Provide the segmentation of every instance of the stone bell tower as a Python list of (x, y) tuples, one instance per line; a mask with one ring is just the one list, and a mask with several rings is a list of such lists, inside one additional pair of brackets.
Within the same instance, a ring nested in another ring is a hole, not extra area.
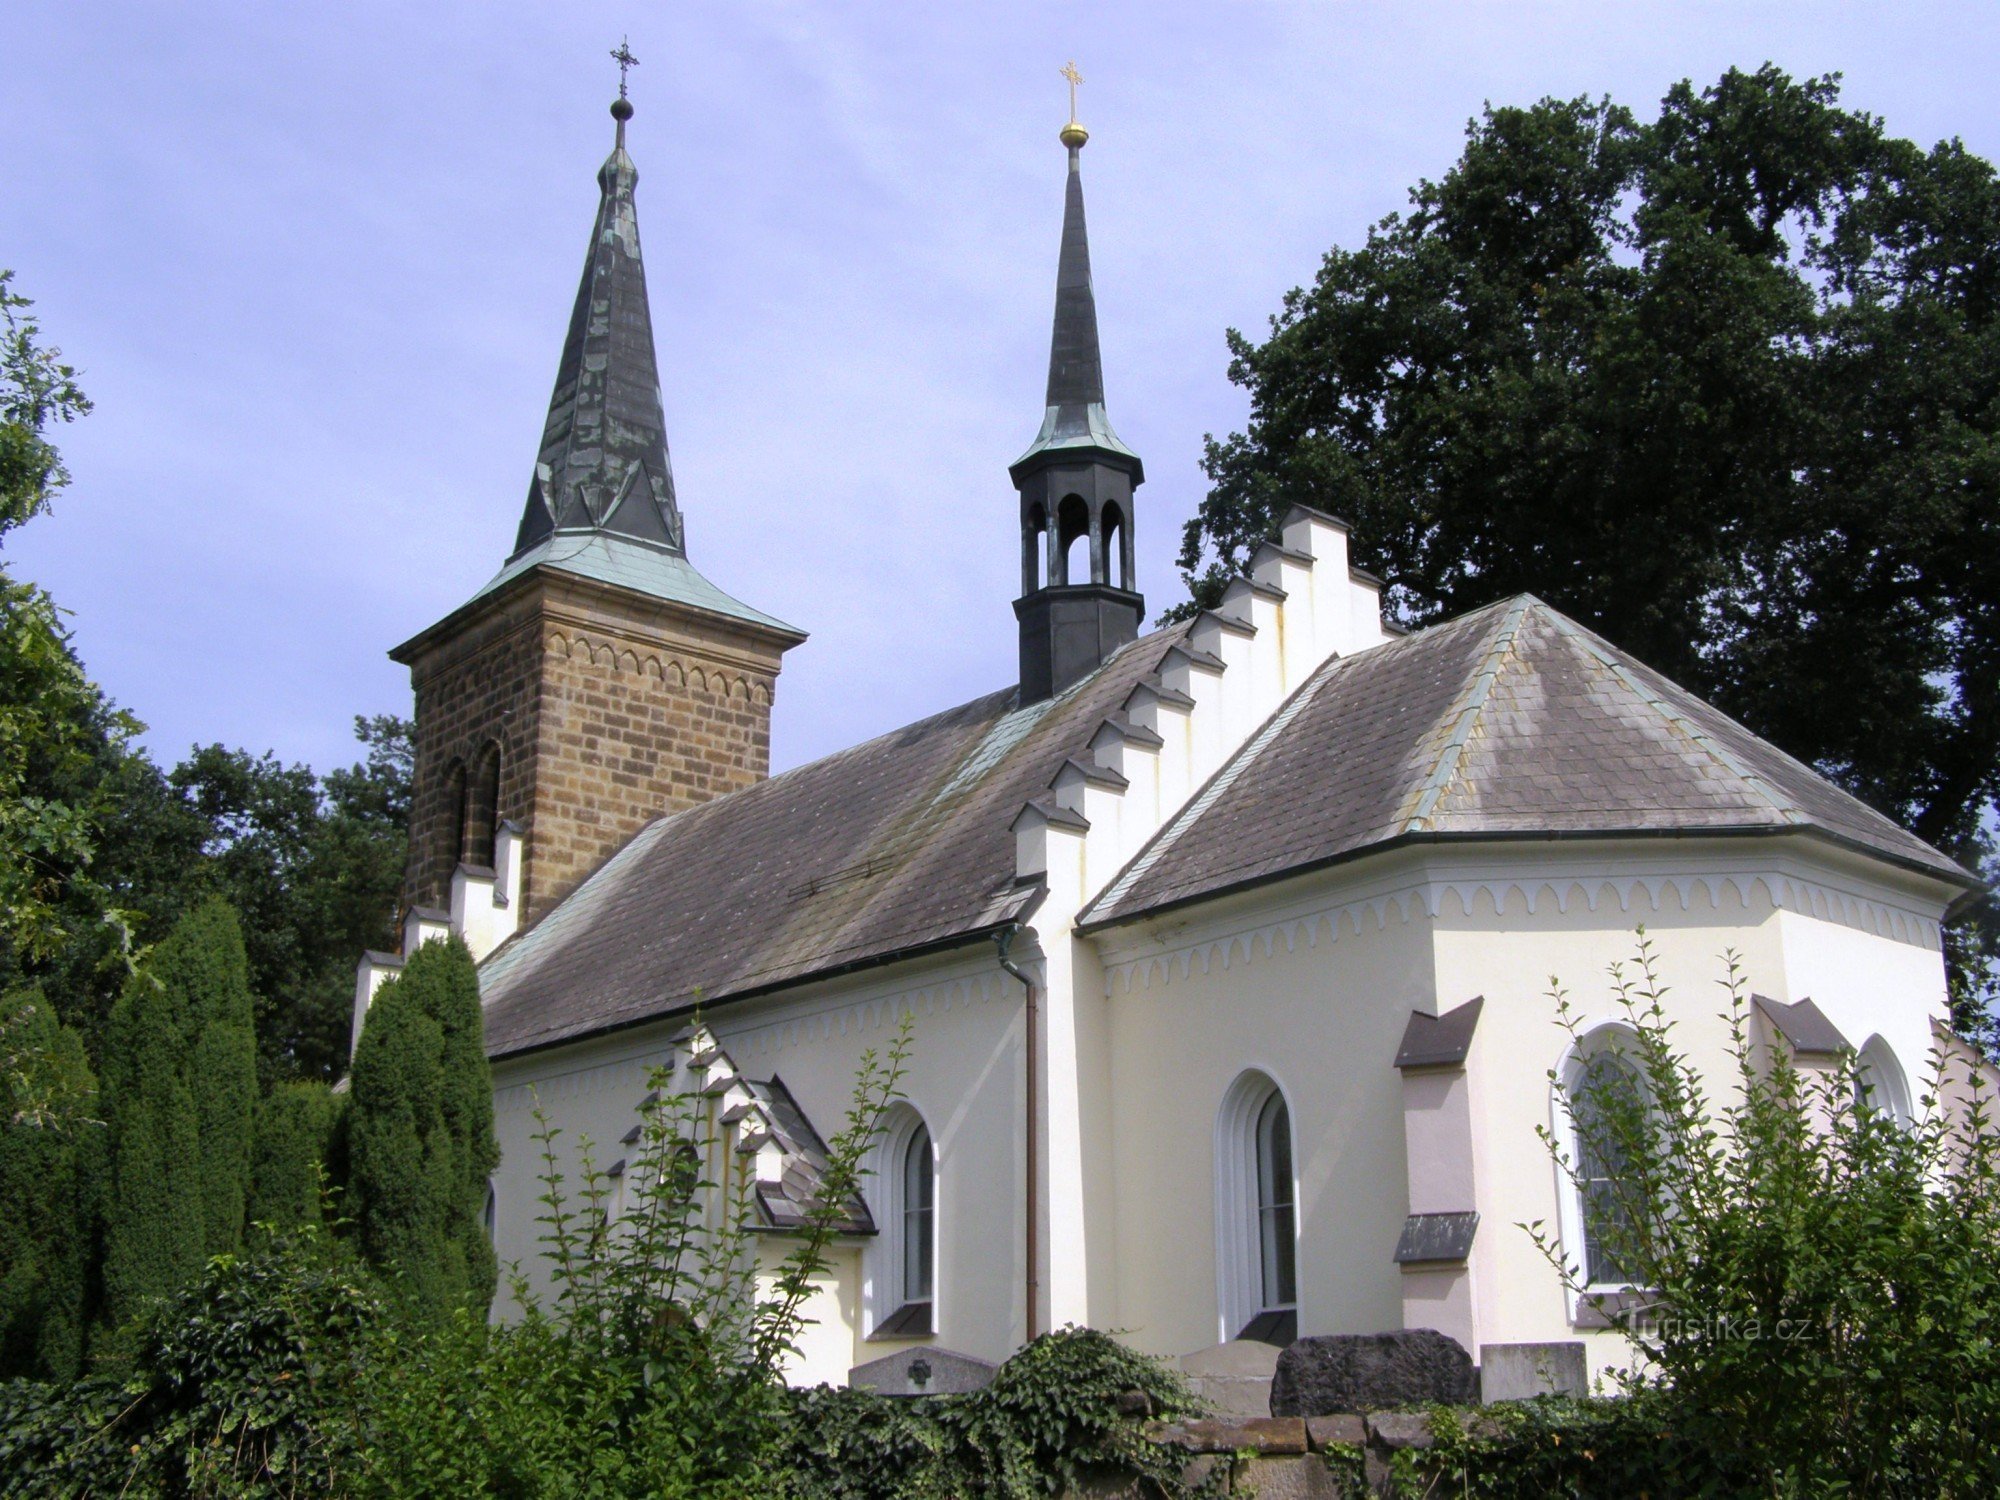
[[(1115, 435), (1105, 411), (1103, 377), (1080, 173), (1080, 153), (1089, 136), (1075, 118), (1072, 88), (1072, 118), (1059, 134), (1068, 154), (1068, 175), (1044, 421), (1032, 446), (1008, 469), (1020, 499), (1022, 594), (1014, 606), (1020, 628), (1020, 697), (1023, 704), (1051, 697), (1096, 669), (1112, 652), (1135, 639), (1144, 616), (1144, 600), (1134, 587), (1133, 493), (1144, 478), (1141, 460)], [(1072, 543), (1088, 542), (1074, 562)]]
[(768, 775), (770, 713), (782, 656), (804, 633), (725, 594), (692, 566), (672, 478), (635, 207), (636, 170), (624, 142), (632, 108), (620, 86), (615, 147), (599, 171), (600, 201), (514, 549), (498, 573), (463, 605), (389, 654), (410, 669), (416, 697), (415, 795), (406, 883), (406, 947), (449, 926), (481, 955), (513, 931), (544, 915), (650, 819), (750, 785)]

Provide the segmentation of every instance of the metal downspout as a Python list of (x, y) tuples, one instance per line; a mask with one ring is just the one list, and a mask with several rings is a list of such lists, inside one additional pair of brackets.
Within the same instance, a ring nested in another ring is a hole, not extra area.
[(1034, 979), (1009, 957), (1012, 944), (1021, 929), (1018, 921), (994, 933), (998, 961), (1003, 970), (1021, 983), (1025, 990), (1024, 1063), (1025, 1089), (1024, 1147), (1026, 1163), (1025, 1182), (1025, 1320), (1026, 1342), (1036, 1338), (1039, 1296), (1039, 1215), (1038, 1182), (1039, 1173), (1038, 1086), (1039, 994)]

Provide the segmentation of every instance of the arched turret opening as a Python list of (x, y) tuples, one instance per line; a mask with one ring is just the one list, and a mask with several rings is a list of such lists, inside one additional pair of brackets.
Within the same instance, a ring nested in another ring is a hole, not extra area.
[(1072, 493), (1064, 497), (1058, 508), (1058, 576), (1051, 581), (1059, 585), (1082, 583), (1090, 578), (1090, 557), (1096, 550), (1091, 544), (1091, 519), (1089, 507), (1081, 496)]
[(1116, 502), (1105, 502), (1100, 514), (1101, 545), (1099, 552), (1101, 567), (1095, 581), (1113, 584), (1122, 589), (1131, 589), (1131, 564), (1126, 552), (1127, 532), (1122, 509)]
[(1030, 509), (1023, 528), (1022, 545), (1022, 595), (1031, 594), (1047, 584), (1048, 549), (1048, 517), (1045, 507), (1037, 501)]

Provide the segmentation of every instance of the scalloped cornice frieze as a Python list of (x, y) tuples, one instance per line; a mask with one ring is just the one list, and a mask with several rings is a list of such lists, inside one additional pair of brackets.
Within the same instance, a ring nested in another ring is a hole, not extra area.
[(1939, 922), (1893, 903), (1775, 870), (1693, 874), (1549, 875), (1422, 879), (1397, 887), (1219, 931), (1209, 931), (1105, 961), (1105, 994), (1136, 990), (1271, 958), (1281, 943), (1287, 953), (1337, 941), (1368, 923), (1377, 931), (1418, 919), (1475, 916), (1482, 896), (1490, 913), (1503, 912), (1516, 900), (1533, 916), (1546, 904), (1565, 914), (1579, 906), (1592, 913), (1612, 907), (1625, 915), (1694, 910), (1697, 892), (1706, 896), (1709, 909), (1720, 910), (1724, 890), (1733, 891), (1744, 908), (1765, 907), (1832, 922), (1895, 941), (1936, 951), (1942, 946)]

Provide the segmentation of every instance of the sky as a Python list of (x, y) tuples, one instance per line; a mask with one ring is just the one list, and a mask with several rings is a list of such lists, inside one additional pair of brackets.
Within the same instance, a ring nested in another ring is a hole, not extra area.
[(1007, 470), (1040, 422), (1064, 174), (1065, 60), (1083, 72), (1084, 165), (1109, 414), (1147, 466), (1134, 523), (1149, 614), (1177, 601), (1179, 533), (1204, 492), (1202, 438), (1241, 426), (1248, 403), (1227, 378), (1226, 328), (1260, 332), (1286, 292), (1451, 165), (1481, 104), (1606, 94), (1648, 115), (1671, 83), (1771, 61), (1795, 75), (1842, 72), (1845, 101), (1925, 144), (1956, 135), (1985, 157), (1999, 156), (2000, 7), (1987, 3), (1522, 3), (1194, 0), (1122, 4), (799, 4), (746, 0), (295, 5), (13, 1), (0, 63), (0, 255), (97, 405), (58, 437), (75, 479), (54, 513), (8, 538), (5, 563), (56, 594), (87, 665), (167, 763), (214, 741), (327, 767), (354, 760), (353, 716), (410, 710), (407, 676), (384, 653), (469, 598), (511, 549), (594, 210), (622, 36), (637, 56), (629, 137), (676, 482), (693, 562), (726, 590), (812, 633), (787, 659), (774, 711), (774, 765), (788, 768), (1014, 681), (1018, 537)]

